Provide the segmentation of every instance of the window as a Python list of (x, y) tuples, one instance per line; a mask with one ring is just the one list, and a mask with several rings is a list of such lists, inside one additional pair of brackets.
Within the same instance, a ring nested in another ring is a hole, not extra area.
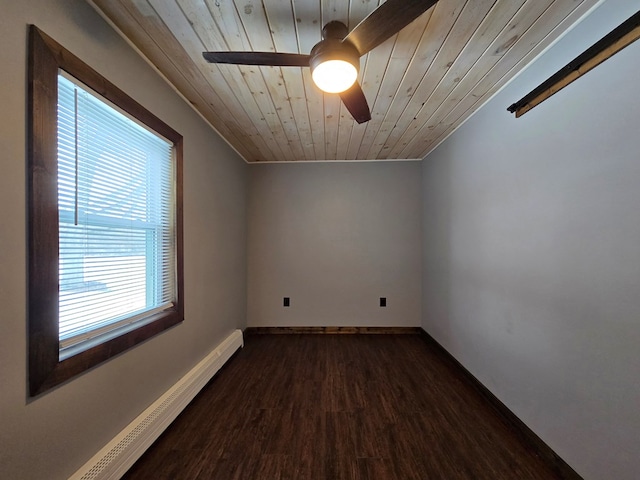
[(32, 25), (30, 35), (29, 85), (30, 114), (29, 151), (29, 382), (31, 395), (36, 395), (84, 371), (182, 321), (183, 303), (181, 189), (182, 137), (39, 30)]

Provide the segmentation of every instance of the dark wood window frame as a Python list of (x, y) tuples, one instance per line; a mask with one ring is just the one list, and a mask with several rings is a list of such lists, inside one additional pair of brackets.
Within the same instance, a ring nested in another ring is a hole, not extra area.
[[(29, 392), (31, 396), (38, 395), (107, 360), (161, 332), (183, 321), (184, 311), (182, 188), (182, 136), (35, 26), (31, 26), (29, 34), (28, 97), (28, 230), (28, 330)], [(63, 70), (89, 87), (173, 143), (174, 147), (176, 184), (176, 240), (177, 302), (171, 309), (149, 316), (149, 323), (64, 360), (59, 360), (58, 306), (59, 265), (58, 258), (57, 151), (57, 81), (59, 70)]]

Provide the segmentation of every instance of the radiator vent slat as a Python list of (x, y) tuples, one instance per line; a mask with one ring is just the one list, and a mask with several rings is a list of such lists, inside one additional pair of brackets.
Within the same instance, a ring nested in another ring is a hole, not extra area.
[(95, 480), (120, 479), (124, 474), (170, 424), (204, 386), (227, 361), (235, 351), (243, 346), (242, 330), (235, 330), (214, 350), (141, 414), (72, 476), (69, 480)]

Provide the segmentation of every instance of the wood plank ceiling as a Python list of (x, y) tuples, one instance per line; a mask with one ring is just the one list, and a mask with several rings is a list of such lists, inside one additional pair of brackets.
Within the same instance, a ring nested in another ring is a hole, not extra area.
[(322, 25), (338, 19), (351, 29), (379, 5), (378, 0), (88, 0), (107, 19), (142, 53), (247, 162), (333, 160), (422, 159), (526, 64), (599, 1), (594, 0), (442, 0), (399, 33), (361, 58), (359, 79), (372, 112), (371, 121), (357, 125), (336, 95), (323, 93), (313, 84), (308, 67), (264, 67), (208, 64), (202, 57), (202, 51), (245, 50), (308, 53), (321, 38)]

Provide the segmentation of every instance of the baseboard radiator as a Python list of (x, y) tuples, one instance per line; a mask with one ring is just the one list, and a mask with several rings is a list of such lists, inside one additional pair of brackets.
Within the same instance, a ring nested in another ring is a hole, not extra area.
[(235, 330), (206, 357), (143, 412), (71, 477), (70, 480), (96, 480), (119, 479), (151, 445), (215, 374), (243, 344), (242, 330)]

